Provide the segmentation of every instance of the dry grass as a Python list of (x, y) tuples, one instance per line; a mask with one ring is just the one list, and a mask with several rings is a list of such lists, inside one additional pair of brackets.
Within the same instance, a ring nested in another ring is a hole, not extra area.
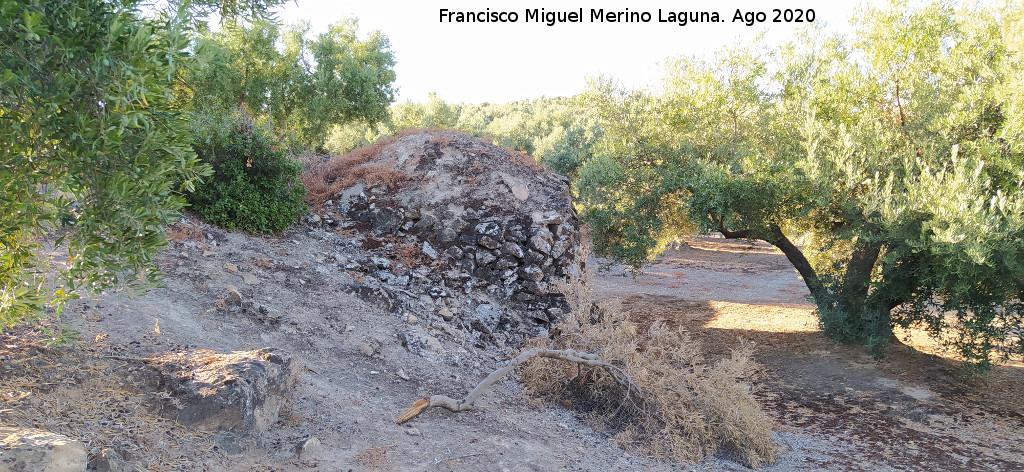
[(395, 250), (395, 259), (405, 267), (410, 268), (418, 267), (424, 263), (424, 255), (419, 246), (414, 243), (412, 244), (402, 244), (397, 246)]
[(385, 147), (404, 137), (424, 132), (443, 131), (435, 128), (425, 129), (407, 128), (390, 137), (384, 138), (371, 145), (356, 149), (347, 154), (325, 160), (318, 156), (305, 155), (296, 159), (306, 168), (300, 179), (307, 191), (306, 203), (315, 207), (331, 198), (340, 191), (350, 187), (364, 179), (368, 187), (385, 186), (389, 189), (399, 188), (410, 177), (400, 171), (387, 165), (364, 165), (379, 156)]
[[(19, 328), (0, 336), (0, 418), (3, 425), (36, 428), (63, 434), (86, 444), (89, 449), (113, 449), (127, 460), (137, 462), (148, 470), (161, 471), (196, 471), (208, 469), (204, 460), (218, 457), (210, 434), (188, 428), (153, 413), (153, 398), (137, 385), (125, 379), (119, 362), (86, 347), (50, 348), (39, 345), (43, 335), (30, 328)], [(102, 348), (105, 336), (97, 335), (94, 341)]]
[(605, 361), (617, 365), (629, 374), (639, 391), (627, 394), (626, 388), (604, 370), (587, 368), (547, 359), (536, 359), (520, 371), (520, 379), (532, 393), (580, 412), (593, 426), (612, 432), (621, 446), (646, 456), (695, 463), (720, 451), (751, 467), (773, 462), (779, 451), (771, 439), (772, 419), (764, 413), (752, 394), (752, 387), (748, 380), (756, 369), (749, 344), (733, 351), (731, 356), (713, 363), (704, 359), (698, 344), (689, 338), (683, 329), (669, 329), (664, 323), (655, 323), (643, 332), (625, 314), (596, 308), (583, 281), (578, 281), (563, 288), (574, 308), (552, 331), (553, 337), (533, 338), (531, 345), (554, 349), (574, 349), (597, 354)]
[(205, 243), (207, 233), (197, 223), (186, 218), (183, 219), (173, 224), (169, 225), (167, 235), (167, 240), (176, 246), (180, 246), (186, 241), (196, 241), (201, 243)]
[(531, 156), (524, 151), (515, 150), (508, 147), (503, 148), (510, 153), (511, 159), (510, 159), (512, 163), (521, 167), (527, 167), (535, 170), (539, 170), (543, 168), (532, 155)]
[[(433, 133), (430, 139), (432, 143), (442, 146), (450, 146), (455, 139), (453, 133), (461, 132), (440, 128), (407, 128), (390, 137), (384, 138), (373, 144), (356, 149), (347, 154), (326, 159), (316, 155), (303, 155), (295, 158), (306, 169), (300, 179), (307, 191), (306, 201), (314, 210), (318, 210), (321, 204), (339, 192), (356, 184), (362, 179), (368, 187), (385, 186), (390, 190), (401, 187), (410, 177), (390, 164), (370, 165), (369, 163), (380, 155), (384, 148), (404, 137), (421, 133)], [(525, 152), (503, 147), (510, 154), (510, 162), (518, 166), (538, 171), (544, 167)], [(479, 138), (479, 144), (485, 143), (488, 137)], [(419, 157), (415, 157), (411, 164), (415, 165), (418, 161)], [(475, 184), (475, 178), (470, 184)], [(498, 143), (491, 138), (491, 142)]]
[[(402, 185), (409, 178), (404, 173), (392, 167), (385, 165), (363, 165), (370, 159), (362, 155), (350, 154), (325, 161), (313, 162), (308, 165), (300, 178), (307, 192), (305, 199), (306, 203), (316, 208), (339, 192), (352, 186), (364, 179), (368, 187), (385, 186), (389, 189), (394, 189)], [(352, 152), (356, 153), (369, 148), (363, 148)]]
[(710, 328), (722, 330), (768, 333), (816, 333), (820, 332), (818, 319), (812, 307), (799, 305), (777, 304), (754, 304), (720, 301), (711, 301), (707, 304), (710, 311), (711, 318), (704, 323), (703, 328)]

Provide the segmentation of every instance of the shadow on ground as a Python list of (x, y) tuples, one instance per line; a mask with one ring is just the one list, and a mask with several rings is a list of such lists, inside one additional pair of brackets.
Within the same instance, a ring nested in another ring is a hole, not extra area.
[(802, 298), (807, 294), (793, 288), (803, 284), (781, 254), (765, 246), (702, 237), (681, 250), (671, 251), (635, 277), (620, 277), (612, 267), (595, 281), (597, 296), (616, 305), (642, 328), (658, 322), (687, 330), (693, 340), (700, 342), (709, 358), (724, 357), (741, 344), (753, 342), (759, 364), (757, 397), (777, 420), (776, 431), (810, 436), (834, 445), (843, 454), (814, 455), (791, 443), (789, 454), (803, 455), (801, 469), (815, 470), (1024, 470), (1024, 433), (1024, 369), (1017, 365), (1000, 365), (986, 378), (971, 377), (958, 361), (922, 352), (908, 344), (891, 345), (883, 359), (875, 359), (862, 347), (837, 344), (825, 338), (818, 329), (812, 305)]

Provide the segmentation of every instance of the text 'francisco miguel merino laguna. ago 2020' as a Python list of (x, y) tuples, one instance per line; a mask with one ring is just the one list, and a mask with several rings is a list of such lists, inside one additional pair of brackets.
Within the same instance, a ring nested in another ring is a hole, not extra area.
[[(517, 23), (522, 19), (527, 23), (541, 23), (551, 26), (564, 23), (650, 23), (656, 18), (658, 23), (669, 23), (684, 26), (695, 23), (723, 23), (727, 21), (717, 12), (701, 11), (664, 11), (659, 8), (655, 15), (648, 11), (632, 11), (628, 9), (617, 11), (602, 9), (589, 9), (589, 15), (584, 15), (584, 9), (557, 11), (548, 11), (542, 8), (523, 10), (522, 16), (518, 11), (493, 11), (489, 8), (479, 11), (455, 11), (443, 8), (439, 10), (441, 23)], [(732, 16), (731, 23), (740, 22), (748, 26), (769, 21), (776, 23), (796, 23), (813, 22), (815, 18), (814, 9), (773, 9), (770, 13), (761, 11), (745, 11), (737, 9)]]

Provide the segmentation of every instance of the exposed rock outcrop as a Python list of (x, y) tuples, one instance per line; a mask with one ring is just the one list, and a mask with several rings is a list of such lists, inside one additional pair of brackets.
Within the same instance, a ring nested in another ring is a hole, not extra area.
[(62, 435), (38, 429), (26, 428), (0, 427), (0, 471), (7, 472), (83, 472), (87, 466), (87, 453), (84, 444)]
[(160, 411), (161, 415), (186, 425), (209, 431), (260, 432), (266, 431), (277, 421), (281, 411), (287, 407), (295, 381), (291, 355), (279, 349), (266, 348), (258, 350), (225, 354), (207, 350), (200, 350), (166, 354), (152, 360), (159, 373), (159, 389), (166, 392)]

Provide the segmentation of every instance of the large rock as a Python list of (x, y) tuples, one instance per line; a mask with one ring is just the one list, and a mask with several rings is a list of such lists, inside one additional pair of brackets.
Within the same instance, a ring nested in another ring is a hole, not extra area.
[(501, 318), (501, 311), (493, 305), (486, 303), (482, 303), (474, 309), (474, 318), (471, 325), (479, 331), (489, 334), (498, 329)]
[(446, 351), (441, 343), (437, 338), (430, 334), (423, 328), (419, 326), (410, 326), (398, 334), (399, 341), (401, 345), (411, 352), (420, 356), (437, 359), (444, 355)]
[(267, 431), (278, 419), (280, 411), (288, 404), (295, 381), (291, 355), (273, 347), (258, 350), (225, 354), (207, 350), (201, 350), (167, 354), (155, 359), (160, 377), (160, 388), (168, 393), (161, 406), (161, 415), (186, 425), (209, 431), (260, 432)]
[(87, 452), (84, 444), (62, 435), (38, 429), (6, 427), (0, 427), (0, 472), (84, 472), (87, 466)]

